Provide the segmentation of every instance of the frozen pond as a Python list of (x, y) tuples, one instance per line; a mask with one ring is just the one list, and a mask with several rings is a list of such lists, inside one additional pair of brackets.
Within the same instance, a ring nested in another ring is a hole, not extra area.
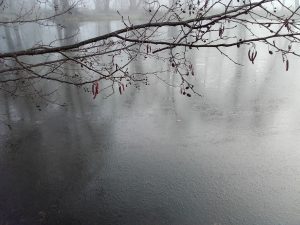
[[(53, 104), (43, 105), (42, 112), (28, 101), (1, 97), (1, 120), (5, 122), (0, 124), (0, 224), (13, 225), (18, 224), (31, 225), (35, 224), (52, 225), (82, 224), (86, 225), (111, 224), (116, 225), (153, 224), (191, 225), (195, 224), (212, 225), (300, 225), (300, 92), (299, 59), (292, 59), (290, 70), (286, 73), (280, 55), (269, 55), (267, 49), (260, 51), (254, 66), (248, 61), (246, 48), (233, 49), (227, 51), (243, 65), (238, 67), (216, 51), (204, 49), (194, 52), (194, 63), (197, 73), (195, 80), (203, 97), (187, 98), (179, 94), (179, 90), (167, 86), (158, 80), (153, 80), (150, 86), (142, 86), (140, 91), (132, 87), (121, 96), (117, 94), (107, 99), (100, 97), (95, 99), (75, 88), (68, 87), (61, 90), (60, 97), (70, 103), (65, 108)], [(82, 32), (91, 36), (117, 28), (117, 23), (111, 22), (107, 27), (93, 23), (85, 23), (79, 26)], [(28, 30), (20, 30), (21, 45), (31, 44), (27, 34)], [(136, 62), (132, 67), (143, 67), (142, 62)], [(37, 33), (36, 38), (48, 35)], [(11, 124), (10, 130), (5, 123)]]

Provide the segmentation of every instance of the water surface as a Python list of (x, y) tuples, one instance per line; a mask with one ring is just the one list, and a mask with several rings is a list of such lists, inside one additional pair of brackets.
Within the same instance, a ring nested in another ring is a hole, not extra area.
[[(47, 224), (51, 225), (84, 224), (128, 224), (229, 225), (273, 225), (277, 224), (300, 225), (300, 148), (300, 79), (298, 75), (299, 59), (293, 59), (290, 71), (286, 73), (280, 55), (270, 56), (265, 48), (260, 49), (257, 61), (252, 65), (247, 58), (247, 47), (225, 50), (245, 66), (237, 66), (213, 50), (202, 49), (192, 53), (197, 75), (194, 81), (203, 97), (188, 98), (179, 94), (179, 90), (168, 86), (158, 80), (151, 80), (151, 86), (142, 86), (141, 91), (131, 86), (122, 96), (114, 95), (107, 99), (100, 95), (95, 100), (88, 94), (77, 88), (61, 86), (57, 102), (68, 102), (67, 107), (42, 103), (41, 112), (34, 100), (12, 99), (2, 95), (1, 104), (0, 144), (0, 224)], [(94, 23), (84, 23), (69, 29), (71, 33), (80, 28), (84, 39), (119, 27), (116, 21), (106, 25)], [(20, 47), (30, 46), (32, 40), (26, 34), (26, 29), (20, 29)], [(142, 60), (131, 64), (132, 68), (138, 70), (145, 69)], [(40, 32), (35, 41), (40, 38), (46, 41), (47, 31)], [(166, 79), (173, 82), (171, 73)]]

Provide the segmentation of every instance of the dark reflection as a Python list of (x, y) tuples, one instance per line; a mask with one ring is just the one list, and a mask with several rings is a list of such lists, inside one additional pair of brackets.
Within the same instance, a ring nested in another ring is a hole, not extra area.
[[(42, 126), (32, 121), (32, 125), (20, 126), (15, 127), (18, 131), (8, 140), (1, 154), (0, 172), (2, 180), (0, 187), (0, 196), (1, 200), (0, 207), (0, 218), (8, 224), (76, 224), (78, 221), (77, 217), (72, 215), (74, 206), (82, 194), (89, 182), (101, 168), (101, 164), (93, 164), (96, 162), (92, 158), (97, 154), (97, 161), (106, 147), (106, 138), (110, 133), (109, 126), (102, 124), (105, 129), (91, 128), (89, 121), (83, 122), (74, 117), (70, 117), (63, 114), (57, 114), (44, 121)], [(65, 121), (72, 121), (75, 123), (65, 123)], [(53, 122), (60, 125), (56, 127)], [(103, 137), (101, 139), (97, 138), (99, 136)]]
[(16, 44), (15, 42), (16, 49), (22, 49), (22, 40), (20, 32), (19, 26), (14, 26), (14, 31), (16, 38)]
[(9, 27), (8, 26), (4, 26), (5, 36), (6, 42), (9, 49), (15, 50), (15, 48), (13, 40), (11, 33), (11, 31)]
[[(86, 108), (85, 101), (85, 97), (82, 93), (82, 90), (71, 85), (65, 85), (64, 92), (65, 95), (63, 99), (69, 104), (67, 108), (69, 113), (75, 115), (79, 113), (81, 117), (84, 113)], [(62, 20), (57, 21), (57, 28), (58, 36), (60, 41), (60, 45), (68, 45), (76, 43), (80, 37), (78, 36), (80, 28), (76, 22), (60, 19)], [(82, 71), (80, 65), (71, 62), (64, 65), (63, 70), (63, 75), (66, 81), (74, 82), (74, 75), (76, 74), (80, 77)], [(74, 53), (66, 53), (68, 57), (72, 58)], [(63, 58), (66, 56), (60, 56)]]
[[(244, 93), (242, 90), (245, 90), (245, 86), (243, 85), (247, 85), (247, 78), (246, 74), (243, 74), (243, 66), (236, 66), (235, 69), (234, 76), (233, 76), (231, 81), (231, 85), (228, 86), (228, 92), (232, 94), (231, 98), (232, 100), (232, 107), (236, 110), (238, 109), (238, 105), (242, 102), (239, 100), (245, 98)], [(247, 58), (246, 58), (248, 50), (247, 47), (249, 46), (243, 46), (236, 50), (237, 57), (236, 58), (238, 63), (245, 65), (247, 64)], [(237, 37), (242, 38), (246, 36), (246, 28), (243, 26), (239, 26), (238, 33)]]

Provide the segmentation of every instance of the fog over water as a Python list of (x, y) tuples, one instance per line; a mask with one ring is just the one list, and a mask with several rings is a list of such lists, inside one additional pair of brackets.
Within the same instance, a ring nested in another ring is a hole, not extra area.
[[(24, 98), (9, 98), (4, 92), (0, 96), (0, 155), (0, 224), (49, 225), (86, 224), (114, 224), (131, 225), (135, 224), (222, 225), (300, 225), (300, 91), (300, 58), (291, 58), (290, 69), (287, 73), (280, 54), (269, 55), (267, 47), (258, 46), (257, 60), (252, 65), (247, 56), (248, 46), (229, 48), (224, 51), (243, 66), (238, 66), (214, 49), (193, 50), (190, 54), (196, 75), (193, 82), (202, 97), (194, 95), (190, 98), (180, 95), (179, 90), (167, 85), (159, 79), (151, 78), (149, 86), (143, 85), (139, 88), (130, 87), (122, 95), (116, 94), (106, 99), (100, 94), (94, 101), (91, 95), (75, 87), (59, 85), (59, 89), (50, 98), (55, 103), (39, 102), (42, 108), (37, 108), (35, 100)], [(11, 30), (0, 29), (2, 52), (28, 48), (40, 40), (47, 44), (53, 39), (78, 33), (68, 44), (119, 29), (122, 23), (113, 19), (99, 22), (68, 23), (64, 28), (51, 27), (41, 28), (26, 24)], [(130, 70), (144, 72), (158, 65), (146, 65), (142, 58), (130, 64)], [(162, 78), (170, 84), (177, 81), (170, 72)], [(49, 84), (49, 90), (58, 84)], [(57, 105), (67, 103), (64, 107)]]

